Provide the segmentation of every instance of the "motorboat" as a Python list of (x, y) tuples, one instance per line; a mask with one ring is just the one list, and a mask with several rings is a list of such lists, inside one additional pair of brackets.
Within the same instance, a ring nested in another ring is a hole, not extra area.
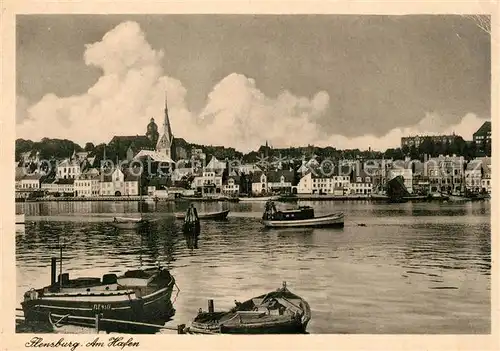
[(266, 227), (273, 228), (305, 227), (344, 227), (344, 214), (341, 212), (316, 217), (313, 208), (309, 206), (301, 206), (295, 209), (282, 210), (278, 211), (275, 206), (273, 201), (268, 201), (262, 218), (262, 222)]

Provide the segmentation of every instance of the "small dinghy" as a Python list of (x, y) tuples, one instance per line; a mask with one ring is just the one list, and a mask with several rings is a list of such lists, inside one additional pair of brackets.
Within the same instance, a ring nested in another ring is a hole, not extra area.
[(305, 333), (307, 325), (311, 317), (311, 313), (309, 305), (306, 301), (288, 290), (284, 281), (282, 288), (251, 299), (242, 303), (236, 302), (236, 307), (226, 312), (200, 312), (193, 321), (190, 327), (186, 328), (188, 333), (199, 334), (279, 334)]
[[(227, 218), (228, 214), (231, 211), (227, 210), (223, 210), (225, 211), (210, 212), (202, 213), (198, 213), (197, 216), (200, 220), (223, 220)], [(176, 219), (185, 219), (186, 217), (186, 213), (175, 213), (174, 215)]]
[(239, 197), (239, 202), (264, 202), (272, 200), (276, 200), (275, 201), (279, 200), (279, 196), (270, 196), (266, 197), (260, 196), (256, 196), (258, 197)]
[(151, 221), (147, 219), (141, 218), (134, 218), (118, 217), (114, 217), (113, 221), (111, 223), (112, 226), (118, 229), (135, 229), (142, 228), (152, 223), (151, 222)]
[(276, 208), (273, 201), (267, 201), (265, 209), (262, 219), (262, 223), (267, 227), (272, 228), (314, 227), (344, 227), (344, 214), (340, 212), (324, 216), (315, 217), (313, 208), (308, 206), (302, 206), (294, 209), (279, 211)]

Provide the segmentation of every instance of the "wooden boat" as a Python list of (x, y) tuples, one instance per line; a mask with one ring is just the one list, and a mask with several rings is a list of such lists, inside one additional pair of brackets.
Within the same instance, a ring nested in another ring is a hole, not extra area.
[(274, 228), (299, 227), (344, 227), (344, 214), (341, 212), (331, 214), (323, 216), (315, 217), (313, 208), (309, 206), (302, 206), (295, 209), (277, 211), (273, 202), (269, 201), (266, 206), (262, 219), (262, 223), (267, 227)]
[(238, 198), (240, 202), (266, 202), (271, 200), (276, 201), (279, 199), (279, 196), (269, 196), (267, 197), (242, 197)]
[(257, 296), (242, 303), (236, 302), (236, 307), (226, 312), (200, 312), (193, 321), (187, 331), (188, 333), (199, 334), (270, 334), (277, 333), (281, 334), (298, 333), (305, 333), (309, 321), (311, 317), (310, 305), (302, 298), (289, 291), (284, 283), (282, 288), (276, 290), (263, 295)]
[(448, 197), (448, 201), (455, 202), (463, 202), (470, 201), (471, 199), (467, 197), (460, 195), (455, 195), (449, 194)]
[(111, 223), (112, 226), (119, 229), (136, 229), (145, 227), (151, 224), (153, 222), (150, 220), (146, 219), (142, 217), (141, 218), (123, 217), (114, 217), (113, 221)]
[[(69, 280), (69, 273), (60, 274), (56, 282), (55, 277), (55, 258), (52, 263), (51, 285), (38, 289), (31, 289), (24, 294), (24, 300), (21, 304), (26, 322), (47, 322), (50, 316), (54, 317), (61, 316), (58, 322), (62, 321), (67, 324), (81, 325), (81, 321), (99, 315), (104, 319), (122, 321), (151, 323), (161, 326), (172, 317), (175, 311), (170, 300), (175, 281), (168, 270), (159, 267), (141, 270), (130, 270), (118, 277), (114, 274), (105, 274), (102, 278), (78, 278)], [(105, 322), (100, 325), (101, 330), (129, 332), (144, 332), (144, 328), (139, 325)], [(145, 329), (151, 330), (151, 326)]]
[[(198, 218), (201, 220), (223, 220), (227, 218), (228, 214), (231, 211), (227, 210), (223, 210), (225, 211), (210, 212), (202, 213), (198, 213)], [(186, 217), (186, 213), (182, 213), (178, 212), (180, 213), (175, 213), (174, 215), (176, 219), (185, 219)]]
[(16, 214), (16, 216), (15, 220), (16, 220), (15, 224), (25, 224), (25, 214)]

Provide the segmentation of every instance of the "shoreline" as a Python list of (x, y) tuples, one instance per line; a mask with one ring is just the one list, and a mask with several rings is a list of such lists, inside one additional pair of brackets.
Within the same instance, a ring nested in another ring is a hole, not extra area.
[[(160, 202), (240, 202), (239, 199), (224, 199), (202, 198), (186, 198), (188, 197), (174, 199), (170, 198), (146, 199), (138, 197), (67, 197), (67, 198), (33, 199), (22, 201), (15, 200), (16, 203), (21, 203), (25, 202), (29, 203), (54, 202), (140, 202), (149, 202), (151, 203)], [(389, 198), (383, 197), (359, 196), (340, 196), (318, 195), (300, 195), (296, 197), (283, 197), (274, 201), (279, 202), (317, 201), (359, 201), (382, 202), (389, 202)], [(402, 199), (409, 202), (442, 201), (447, 199), (435, 198), (429, 198), (425, 196), (416, 196)], [(259, 201), (259, 197), (252, 197), (253, 202), (257, 203), (267, 201), (265, 200)]]

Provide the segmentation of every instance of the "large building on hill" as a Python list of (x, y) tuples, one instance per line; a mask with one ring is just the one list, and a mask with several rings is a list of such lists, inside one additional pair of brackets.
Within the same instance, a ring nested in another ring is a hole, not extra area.
[(430, 140), (436, 144), (440, 143), (443, 144), (447, 143), (451, 143), (455, 141), (461, 137), (457, 135), (454, 134), (450, 135), (445, 135), (429, 136), (425, 135), (421, 136), (417, 135), (415, 136), (401, 137), (401, 148), (405, 147), (411, 147), (413, 146), (417, 148), (426, 140)]
[(491, 142), (491, 121), (487, 121), (483, 123), (483, 124), (473, 135), (473, 141), (478, 144), (481, 144), (485, 142)]

